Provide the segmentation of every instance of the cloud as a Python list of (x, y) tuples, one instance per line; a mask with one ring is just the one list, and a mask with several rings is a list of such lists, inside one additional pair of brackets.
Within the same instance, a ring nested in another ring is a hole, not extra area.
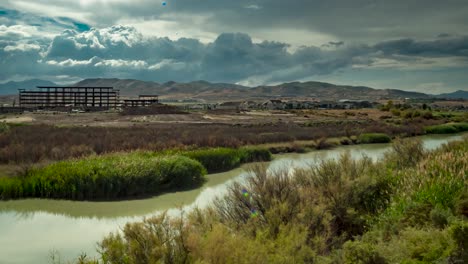
[[(224, 82), (257, 85), (316, 78), (352, 69), (357, 70), (390, 69), (394, 71), (408, 71), (427, 70), (468, 67), (467, 49), (468, 36), (455, 36), (422, 41), (408, 38), (381, 42), (374, 45), (349, 43), (343, 41), (331, 42), (323, 46), (301, 46), (291, 50), (289, 44), (276, 41), (259, 41), (244, 33), (221, 33), (212, 42), (204, 43), (197, 39), (191, 38), (170, 39), (166, 37), (145, 36), (134, 27), (117, 25), (104, 28), (93, 28), (82, 32), (68, 28), (53, 38), (33, 38), (25, 41), (22, 34), (8, 34), (0, 35), (0, 65), (4, 71), (0, 72), (0, 81), (19, 75), (35, 77), (42, 76), (68, 76), (74, 80), (78, 78), (105, 77), (131, 78), (163, 82), (172, 80), (179, 81), (190, 81), (200, 79), (216, 82)], [(3, 32), (20, 30), (11, 26), (2, 26)]]
[(9, 45), (4, 48), (5, 53), (6, 52), (19, 51), (23, 52), (28, 51), (38, 51), (42, 48), (39, 45), (35, 44), (20, 44), (16, 45)]
[(447, 38), (425, 41), (417, 41), (409, 38), (389, 41), (381, 42), (373, 47), (387, 55), (397, 54), (414, 56), (415, 55), (421, 55), (434, 57), (451, 55), (456, 56), (468, 56), (468, 36), (461, 36), (457, 37)]
[[(202, 1), (184, 0), (171, 1), (166, 7), (162, 6), (160, 1), (148, 0), (125, 1), (121, 0), (86, 0), (74, 1), (52, 0), (5, 0), (1, 4), (10, 9), (14, 9), (54, 18), (58, 16), (67, 17), (99, 28), (108, 27), (125, 21), (129, 24), (145, 21), (169, 21), (172, 16), (180, 29), (197, 24), (204, 35), (218, 35), (224, 32), (244, 32), (259, 40), (259, 36), (272, 35), (271, 30), (279, 29), (285, 32), (292, 30), (320, 34), (334, 37), (326, 41), (343, 41), (347, 42), (364, 41), (370, 44), (379, 42), (385, 39), (418, 38), (416, 39), (432, 38), (440, 34), (456, 35), (468, 31), (468, 22), (465, 17), (468, 12), (468, 2), (458, 0), (399, 0), (387, 1), (365, 0), (330, 0), (326, 1), (310, 0), (285, 1), (281, 0), (206, 0)], [(287, 42), (308, 45), (301, 35), (288, 36)], [(206, 23), (199, 24), (193, 18), (206, 17)], [(261, 40), (287, 41), (280, 37)], [(195, 37), (189, 35), (184, 37)]]

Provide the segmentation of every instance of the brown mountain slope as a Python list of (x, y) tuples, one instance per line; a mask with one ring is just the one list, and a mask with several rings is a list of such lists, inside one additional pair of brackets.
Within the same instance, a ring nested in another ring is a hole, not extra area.
[(124, 96), (136, 96), (140, 94), (157, 94), (166, 99), (182, 99), (191, 98), (209, 100), (241, 100), (255, 98), (262, 99), (276, 97), (301, 98), (315, 98), (323, 100), (356, 99), (370, 100), (391, 99), (414, 98), (426, 98), (431, 97), (426, 94), (393, 89), (387, 89), (383, 90), (360, 86), (355, 86), (337, 85), (319, 82), (294, 82), (271, 86), (260, 86), (251, 88), (239, 85), (222, 83), (211, 83), (204, 81), (197, 81), (186, 83), (169, 82), (162, 84), (137, 80), (119, 79), (87, 79), (77, 83), (76, 86), (110, 86), (120, 90), (120, 94)]

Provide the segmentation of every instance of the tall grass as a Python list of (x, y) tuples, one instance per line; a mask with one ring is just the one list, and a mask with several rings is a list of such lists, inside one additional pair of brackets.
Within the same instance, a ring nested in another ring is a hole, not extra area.
[(415, 159), (409, 155), (400, 155), (403, 151), (421, 150), (421, 142), (398, 141), (393, 151), (382, 161), (376, 163), (367, 158), (357, 161), (344, 154), (339, 160), (324, 161), (317, 166), (293, 171), (288, 169), (272, 172), (261, 166), (254, 167), (243, 183), (236, 183), (231, 186), (226, 196), (218, 199), (212, 207), (192, 211), (186, 216), (169, 219), (165, 214), (136, 223), (128, 224), (121, 234), (110, 234), (100, 244), (101, 260), (105, 263), (120, 263), (124, 260), (129, 263), (351, 263), (466, 263), (468, 259), (466, 251), (468, 225), (465, 214), (467, 191), (468, 137), (461, 142), (451, 143), (433, 152), (420, 151)]
[(108, 156), (94, 157), (78, 160), (63, 161), (41, 168), (32, 169), (25, 175), (21, 177), (0, 179), (0, 199), (12, 199), (32, 197), (69, 199), (76, 200), (91, 200), (114, 199), (152, 195), (173, 189), (192, 188), (203, 183), (206, 172), (205, 168), (197, 161), (181, 156), (155, 157), (136, 153), (129, 155), (117, 154)]
[(208, 172), (214, 172), (225, 171), (236, 167), (243, 163), (258, 161), (271, 161), (271, 153), (264, 149), (251, 147), (238, 149), (222, 148), (177, 151), (173, 150), (162, 152), (136, 152), (128, 154), (115, 154), (63, 161), (47, 166), (30, 170), (24, 175), (14, 178), (0, 178), (0, 199), (13, 199), (31, 197), (83, 200), (115, 199), (158, 194), (162, 192), (177, 189), (198, 187), (204, 180), (204, 175)]
[(446, 134), (457, 133), (461, 132), (468, 131), (468, 123), (450, 123), (446, 124), (432, 126), (429, 126), (425, 128), (425, 132), (429, 134)]
[(272, 157), (270, 152), (266, 149), (253, 147), (247, 147), (245, 148), (236, 149), (230, 148), (219, 148), (201, 149), (186, 151), (170, 151), (166, 153), (176, 153), (179, 155), (185, 156), (198, 161), (206, 168), (209, 173), (224, 171), (232, 169), (244, 163), (266, 161), (270, 161)]
[(359, 136), (358, 141), (361, 143), (367, 144), (370, 143), (387, 143), (391, 142), (391, 138), (386, 134), (382, 133), (364, 133)]

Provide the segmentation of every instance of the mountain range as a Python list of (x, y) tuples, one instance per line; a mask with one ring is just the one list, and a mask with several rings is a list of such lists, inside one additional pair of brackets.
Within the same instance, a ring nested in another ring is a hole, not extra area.
[(11, 95), (18, 94), (18, 89), (32, 89), (36, 87), (37, 86), (55, 86), (56, 84), (50, 81), (48, 81), (37, 79), (33, 79), (24, 81), (17, 82), (11, 81), (6, 83), (0, 84), (0, 95)]
[[(159, 95), (161, 99), (171, 100), (194, 99), (210, 101), (249, 100), (272, 98), (314, 98), (322, 100), (356, 99), (365, 100), (397, 99), (410, 98), (429, 98), (433, 97), (442, 98), (461, 98), (468, 99), (468, 91), (459, 91), (438, 95), (430, 95), (422, 93), (406, 91), (395, 89), (378, 89), (362, 86), (337, 85), (321, 82), (293, 82), (276, 85), (266, 86), (248, 87), (234, 84), (222, 83), (212, 83), (205, 81), (195, 81), (187, 83), (168, 82), (162, 83), (129, 79), (109, 79), (99, 78), (97, 79), (86, 79), (71, 85), (84, 87), (85, 86), (111, 86), (120, 91), (120, 95), (124, 97), (134, 97), (141, 94), (150, 95)], [(24, 89), (31, 89), (37, 86), (56, 86), (53, 82), (36, 79), (20, 82), (11, 82), (0, 84), (0, 95), (17, 94), (19, 88)]]

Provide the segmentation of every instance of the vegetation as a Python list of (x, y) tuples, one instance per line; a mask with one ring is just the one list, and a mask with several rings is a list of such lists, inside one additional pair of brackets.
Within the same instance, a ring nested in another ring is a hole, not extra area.
[(461, 132), (468, 131), (468, 123), (450, 123), (446, 124), (430, 126), (429, 126), (425, 128), (426, 133), (431, 134), (446, 134), (457, 133)]
[(0, 134), (3, 133), (7, 133), (10, 129), (9, 125), (4, 122), (0, 122)]
[(361, 134), (358, 139), (360, 143), (368, 144), (369, 143), (387, 143), (391, 142), (391, 138), (386, 134), (382, 133), (364, 133), (366, 134)]
[(245, 163), (259, 161), (270, 161), (272, 157), (270, 152), (266, 149), (250, 147), (251, 148), (242, 148), (238, 149), (226, 148), (222, 148), (200, 149), (188, 151), (179, 151), (174, 153), (185, 156), (198, 161), (211, 173), (216, 172), (229, 170), (239, 166), (240, 164)]
[(251, 147), (238, 149), (221, 148), (186, 151), (144, 152), (136, 152), (129, 154), (116, 154), (90, 157), (81, 159), (63, 161), (40, 168), (30, 169), (18, 177), (8, 177), (0, 178), (0, 199), (13, 199), (30, 197), (70, 199), (75, 200), (96, 200), (125, 198), (159, 194), (166, 191), (184, 188), (194, 188), (203, 183), (206, 172), (216, 172), (231, 169), (238, 166), (242, 163), (257, 161), (271, 161), (271, 153), (264, 149)]
[(440, 123), (439, 121), (429, 120), (417, 121), (404, 121), (397, 125), (385, 122), (367, 121), (360, 123), (351, 122), (343, 123), (336, 122), (312, 123), (306, 125), (278, 123), (253, 125), (247, 124), (240, 125), (204, 124), (162, 124), (146, 126), (122, 127), (60, 127), (45, 125), (11, 126), (8, 132), (0, 134), (0, 164), (17, 164), (47, 162), (89, 156), (95, 154), (99, 155), (117, 152), (125, 152), (137, 150), (158, 151), (173, 149), (218, 148), (237, 148), (243, 146), (283, 142), (290, 143), (297, 141), (319, 141), (323, 138), (333, 138), (350, 137), (364, 133), (385, 133), (392, 136), (409, 136), (425, 134), (423, 127)]
[[(345, 154), (338, 160), (327, 160), (314, 167), (294, 170), (269, 171), (263, 166), (255, 166), (245, 181), (231, 185), (228, 194), (206, 209), (197, 209), (179, 217), (170, 217), (164, 214), (136, 223), (128, 223), (121, 232), (108, 235), (99, 245), (100, 258), (89, 263), (311, 263), (468, 263), (468, 187), (468, 136), (461, 141), (448, 144), (433, 152), (424, 152), (420, 141), (396, 141), (393, 149), (381, 162), (373, 162), (368, 158), (354, 160)], [(81, 257), (81, 263), (87, 262)], [(411, 150), (415, 155), (408, 154)]]
[(89, 200), (114, 199), (158, 194), (168, 190), (186, 188), (192, 188), (203, 183), (206, 172), (205, 168), (197, 161), (181, 156), (154, 157), (140, 153), (136, 153), (128, 155), (120, 154), (97, 157), (91, 157), (80, 160), (72, 160), (59, 162), (42, 168), (31, 169), (22, 177), (0, 178), (0, 199), (11, 199), (32, 197), (49, 198), (57, 198), (77, 200)]

